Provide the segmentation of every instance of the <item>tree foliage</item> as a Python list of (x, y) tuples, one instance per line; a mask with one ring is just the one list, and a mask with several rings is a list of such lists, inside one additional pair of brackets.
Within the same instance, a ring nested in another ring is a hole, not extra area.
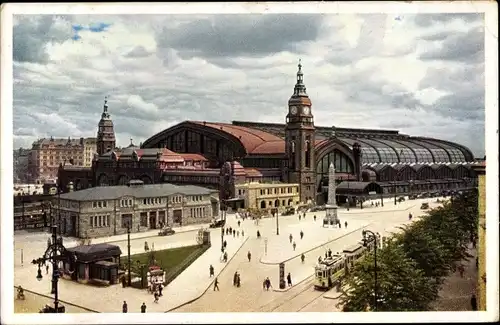
[[(401, 228), (402, 232), (394, 235), (388, 241), (388, 245), (377, 251), (377, 270), (378, 284), (377, 295), (379, 299), (377, 305), (377, 311), (422, 311), (429, 310), (432, 302), (438, 297), (438, 290), (444, 279), (451, 271), (455, 271), (456, 263), (471, 256), (467, 250), (471, 239), (476, 238), (478, 217), (477, 202), (477, 191), (455, 197), (441, 207), (432, 210), (421, 219)], [(345, 311), (365, 311), (368, 307), (373, 311), (375, 286), (374, 252), (358, 262), (343, 283), (342, 288), (343, 294), (340, 301)]]

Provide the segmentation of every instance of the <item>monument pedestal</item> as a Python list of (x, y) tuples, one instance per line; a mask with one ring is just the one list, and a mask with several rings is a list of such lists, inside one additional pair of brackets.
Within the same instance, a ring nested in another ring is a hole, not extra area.
[(336, 226), (339, 222), (338, 215), (338, 207), (335, 205), (331, 205), (327, 204), (325, 207), (326, 215), (325, 214), (324, 225), (332, 225)]

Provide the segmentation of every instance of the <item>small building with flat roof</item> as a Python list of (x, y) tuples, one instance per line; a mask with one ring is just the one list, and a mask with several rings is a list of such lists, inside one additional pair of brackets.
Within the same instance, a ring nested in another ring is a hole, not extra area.
[(61, 194), (60, 198), (54, 197), (52, 213), (54, 224), (59, 225), (62, 233), (69, 236), (84, 238), (92, 238), (122, 234), (126, 233), (129, 226), (132, 233), (146, 231), (150, 229), (158, 229), (164, 226), (177, 226), (201, 223), (209, 223), (214, 217), (218, 216), (219, 206), (217, 195), (213, 190), (198, 186), (179, 186), (167, 183), (147, 185), (138, 180), (132, 180), (126, 185), (97, 187)]

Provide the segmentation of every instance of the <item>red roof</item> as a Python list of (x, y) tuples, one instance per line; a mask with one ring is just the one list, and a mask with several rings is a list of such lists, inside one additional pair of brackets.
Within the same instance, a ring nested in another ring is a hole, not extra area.
[(184, 158), (184, 160), (195, 161), (208, 161), (208, 159), (203, 156), (204, 155), (193, 153), (179, 153), (180, 156)]
[[(273, 152), (267, 149), (262, 152), (258, 149), (261, 145), (266, 144), (270, 142), (284, 142), (283, 139), (267, 132), (246, 127), (238, 126), (230, 124), (224, 123), (216, 123), (208, 122), (192, 121), (192, 123), (202, 125), (223, 131), (237, 138), (242, 143), (246, 150), (248, 154), (261, 153), (284, 153), (284, 148), (284, 144), (282, 145), (283, 149), (277, 152)], [(279, 145), (275, 148), (280, 149)]]
[(261, 177), (263, 176), (261, 172), (258, 170), (254, 168), (245, 168), (245, 172), (247, 177)]

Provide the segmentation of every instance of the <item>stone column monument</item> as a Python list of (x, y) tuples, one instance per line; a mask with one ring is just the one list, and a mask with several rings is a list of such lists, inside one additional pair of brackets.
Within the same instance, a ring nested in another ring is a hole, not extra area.
[(333, 163), (331, 163), (329, 169), (328, 195), (328, 199), (327, 203), (325, 207), (326, 215), (323, 222), (323, 226), (328, 225), (332, 225), (336, 226), (340, 222), (338, 218), (338, 208), (336, 202), (336, 191), (335, 172), (335, 168)]

